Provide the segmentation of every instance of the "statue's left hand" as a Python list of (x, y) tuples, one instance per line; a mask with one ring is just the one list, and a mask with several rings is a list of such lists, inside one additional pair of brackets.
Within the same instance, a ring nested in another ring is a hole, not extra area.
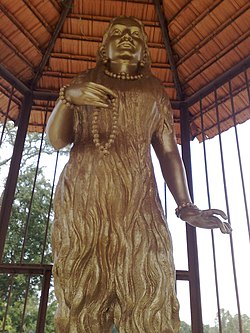
[(221, 210), (217, 209), (213, 209), (203, 210), (195, 209), (191, 207), (187, 207), (182, 209), (180, 214), (180, 218), (185, 221), (189, 224), (195, 227), (205, 228), (206, 229), (210, 229), (219, 228), (222, 233), (226, 234), (230, 234), (232, 231), (232, 229), (229, 223), (220, 221), (222, 220), (218, 217), (222, 217), (225, 221), (227, 218), (226, 214)]

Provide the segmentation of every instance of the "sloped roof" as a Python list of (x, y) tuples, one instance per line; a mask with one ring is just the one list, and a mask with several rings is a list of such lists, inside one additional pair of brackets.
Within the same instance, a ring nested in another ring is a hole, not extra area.
[[(43, 99), (46, 91), (53, 101), (61, 86), (68, 83), (78, 73), (95, 66), (95, 58), (98, 46), (111, 18), (121, 15), (134, 16), (143, 21), (149, 40), (149, 46), (152, 59), (152, 71), (163, 83), (174, 107), (177, 135), (179, 131), (179, 118), (178, 101), (187, 100), (192, 120), (191, 125), (192, 136), (201, 139), (201, 126), (206, 128), (206, 137), (212, 137), (218, 133), (214, 99), (218, 98), (218, 106), (222, 131), (233, 125), (230, 94), (234, 96), (234, 104), (237, 122), (243, 122), (250, 118), (249, 103), (249, 93), (245, 82), (249, 82), (250, 46), (250, 4), (248, 0), (177, 0), (173, 1), (163, 0), (161, 6), (159, 0), (94, 0), (90, 1), (76, 0), (20, 0), (16, 1), (0, 0), (0, 72), (3, 76), (0, 80), (0, 116), (6, 113), (8, 106), (8, 97), (12, 94), (12, 100), (8, 114), (9, 119), (17, 120), (23, 96), (17, 89), (12, 90), (8, 78), (13, 78), (16, 86), (31, 89), (40, 92), (41, 100), (36, 93), (30, 120), (29, 130), (40, 131), (45, 115), (45, 109), (52, 110), (54, 101), (47, 102)], [(230, 88), (227, 84), (217, 90), (217, 97), (212, 93), (206, 96), (202, 101), (205, 111), (204, 124), (201, 123), (199, 93), (205, 92), (207, 86), (214, 86), (220, 77), (231, 71), (236, 67), (246, 71), (233, 78)], [(161, 10), (164, 20), (164, 28), (160, 20), (156, 8)], [(166, 32), (169, 40), (171, 54), (166, 51)], [(177, 76), (180, 86), (176, 84), (175, 74)], [(179, 89), (184, 95), (180, 96)]]

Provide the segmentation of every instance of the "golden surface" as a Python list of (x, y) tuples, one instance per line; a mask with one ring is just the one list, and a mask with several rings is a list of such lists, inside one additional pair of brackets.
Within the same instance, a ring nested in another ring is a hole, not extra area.
[[(52, 145), (58, 149), (73, 142), (70, 158), (61, 175), (55, 195), (55, 219), (52, 238), (54, 261), (55, 290), (59, 304), (56, 316), (56, 328), (58, 333), (82, 333), (86, 332), (101, 333), (111, 332), (114, 323), (120, 333), (177, 333), (179, 328), (178, 303), (175, 293), (175, 271), (173, 261), (171, 239), (158, 195), (150, 154), (150, 144), (152, 143), (160, 162), (164, 177), (178, 205), (190, 202), (184, 170), (178, 151), (173, 130), (173, 121), (169, 100), (162, 85), (150, 72), (150, 60), (144, 31), (140, 21), (130, 18), (119, 17), (111, 22), (99, 51), (96, 68), (77, 76), (65, 91), (65, 99), (76, 106), (73, 110), (60, 100), (55, 107), (47, 127), (47, 133)], [(225, 232), (230, 232), (226, 224), (213, 216), (214, 212), (224, 217), (223, 212), (211, 210), (205, 212), (193, 207), (181, 208), (180, 217), (192, 225), (208, 228), (218, 227)], [(105, 155), (96, 145), (97, 141), (107, 142), (111, 132), (115, 134), (111, 145)], [(115, 98), (118, 111), (117, 127), (115, 131), (111, 99)], [(99, 137), (96, 142), (93, 132), (93, 116), (98, 115), (98, 124), (94, 132)], [(127, 79), (118, 78), (121, 72), (127, 74)], [(117, 76), (113, 77), (105, 74), (105, 69)], [(132, 79), (137, 74), (143, 74), (142, 78)]]

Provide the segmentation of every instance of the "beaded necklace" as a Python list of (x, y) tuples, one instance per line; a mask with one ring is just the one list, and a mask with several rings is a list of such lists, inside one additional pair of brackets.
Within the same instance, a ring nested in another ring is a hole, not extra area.
[(110, 72), (107, 68), (104, 73), (108, 76), (116, 79), (129, 80), (137, 80), (142, 78), (143, 76), (143, 74), (131, 75), (128, 73), (123, 72), (117, 73)]
[(98, 128), (98, 122), (99, 114), (100, 110), (95, 110), (93, 113), (92, 123), (92, 127), (93, 141), (95, 145), (99, 150), (101, 152), (105, 155), (109, 155), (109, 150), (114, 141), (115, 138), (117, 134), (117, 125), (118, 113), (116, 100), (115, 98), (111, 98), (112, 123), (111, 130), (110, 134), (106, 143), (101, 143), (100, 140), (100, 136)]
[[(113, 144), (117, 134), (117, 129), (118, 129), (117, 125), (118, 119), (118, 106), (115, 98), (111, 96), (110, 100), (111, 100), (112, 122), (111, 130), (110, 134), (106, 143), (101, 143), (100, 140), (100, 136), (98, 128), (98, 122), (99, 114), (100, 110), (96, 110), (93, 112), (92, 125), (92, 129), (93, 141), (95, 145), (99, 150), (101, 152), (105, 155), (109, 155), (109, 150), (112, 144)], [(128, 74), (123, 72), (119, 73), (113, 73), (106, 69), (104, 72), (107, 76), (117, 79), (128, 80), (135, 80), (143, 78), (143, 74), (133, 75)]]

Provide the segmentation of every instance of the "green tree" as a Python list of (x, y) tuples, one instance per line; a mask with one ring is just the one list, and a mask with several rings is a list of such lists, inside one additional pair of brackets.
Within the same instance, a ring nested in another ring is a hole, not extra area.
[[(54, 153), (54, 149), (50, 146), (45, 137), (41, 144), (42, 134), (36, 133), (27, 133), (22, 158), (19, 175), (5, 247), (4, 256), (4, 262), (12, 264), (22, 262), (28, 264), (51, 263), (50, 228), (53, 217), (53, 211), (49, 214), (51, 203), (51, 182), (45, 178), (42, 168), (39, 168), (37, 174), (34, 166), (37, 164), (39, 152), (46, 157)], [(23, 274), (14, 275), (0, 274), (0, 331), (9, 333), (30, 332), (35, 332), (39, 306), (42, 280), (40, 276), (34, 276), (30, 277)], [(8, 167), (11, 157), (16, 136), (16, 128), (8, 121), (1, 146), (0, 163), (0, 184), (3, 183), (3, 177), (6, 177)], [(45, 333), (54, 333), (53, 319), (56, 306), (55, 297), (51, 289), (48, 303)], [(68, 147), (59, 153), (63, 155), (68, 154)], [(8, 311), (3, 331), (3, 321), (5, 317), (6, 307)], [(34, 192), (32, 195), (33, 184), (36, 177)], [(0, 135), (2, 132), (2, 126), (0, 123)], [(26, 296), (28, 295), (26, 305), (25, 302)]]
[[(12, 212), (5, 246), (4, 257), (4, 262), (17, 263), (21, 261), (31, 263), (41, 263), (41, 261), (49, 263), (51, 262), (50, 246), (48, 240), (50, 237), (50, 226), (51, 218), (50, 214), (51, 192), (51, 185), (45, 178), (41, 169), (37, 172), (37, 177), (33, 195), (32, 194), (34, 177), (36, 171), (34, 167), (28, 167), (20, 170), (16, 191), (15, 198), (12, 208)], [(44, 253), (44, 259), (42, 257)]]
[[(51, 263), (50, 228), (53, 215), (53, 211), (49, 214), (51, 203), (51, 182), (46, 179), (43, 173), (43, 169), (39, 167), (37, 175), (34, 165), (38, 163), (38, 157), (41, 152), (46, 158), (55, 151), (44, 137), (41, 145), (42, 133), (27, 133), (21, 163), (19, 175), (11, 217), (9, 225), (4, 254), (4, 262), (12, 264), (22, 262), (28, 264)], [(30, 332), (35, 332), (39, 306), (42, 280), (41, 276), (29, 276), (22, 274), (13, 275), (9, 274), (0, 274), (0, 331), (9, 333)], [(5, 129), (3, 139), (1, 143), (0, 166), (0, 185), (4, 184), (4, 179), (7, 175), (8, 167), (11, 157), (15, 141), (17, 128), (10, 122), (8, 122)], [(54, 329), (53, 320), (56, 307), (56, 303), (52, 288), (49, 299), (47, 312), (45, 333), (54, 333)], [(60, 155), (64, 155), (68, 154), (68, 148), (60, 151)], [(2, 139), (2, 133), (3, 125), (0, 124), (0, 133)], [(36, 177), (34, 192), (32, 195), (33, 184)], [(6, 309), (8, 309), (7, 316), (5, 316)], [(27, 303), (24, 303), (27, 295)], [(5, 322), (3, 331), (3, 320)]]
[(192, 333), (191, 326), (186, 323), (187, 322), (181, 321), (181, 323), (179, 333)]
[[(225, 310), (226, 309), (221, 309), (220, 312), (221, 318), (222, 332), (225, 333), (236, 333), (240, 332), (239, 325), (239, 320), (238, 315), (231, 315), (230, 312)], [(245, 333), (250, 333), (250, 318), (245, 314), (243, 314), (242, 316), (241, 314), (242, 332)], [(219, 333), (219, 327), (218, 316), (217, 316), (214, 327), (210, 327), (210, 325), (204, 325), (203, 328), (203, 333)], [(192, 331), (191, 326), (186, 323), (182, 320), (180, 328), (179, 333), (191, 333)]]
[[(234, 315), (234, 316), (230, 314), (230, 312), (224, 309), (221, 309), (220, 312), (221, 320), (221, 324), (223, 333), (233, 333), (240, 332), (239, 325), (239, 318), (238, 314)], [(246, 333), (250, 333), (250, 318), (245, 314), (241, 315), (242, 332)], [(218, 316), (215, 321), (216, 324), (214, 328), (210, 328), (210, 332), (209, 330), (208, 333), (219, 333), (219, 329)]]
[[(4, 262), (11, 263), (17, 263), (21, 262), (21, 254), (23, 254), (23, 262), (28, 263), (39, 263), (43, 262), (50, 263), (52, 259), (49, 242), (51, 220), (49, 214), (51, 199), (51, 185), (45, 178), (41, 169), (38, 171), (32, 204), (30, 202), (32, 194), (33, 182), (35, 175), (35, 167), (23, 167), (20, 171), (8, 232), (5, 246), (4, 257)], [(42, 280), (40, 276), (32, 276), (31, 278), (23, 274), (13, 275), (2, 274), (0, 277), (0, 290), (1, 294), (0, 303), (0, 331), (3, 325), (3, 318), (8, 304), (8, 314), (5, 321), (5, 332), (11, 333), (20, 332), (35, 332), (36, 325), (39, 306), (39, 299)], [(48, 317), (51, 321), (48, 325), (46, 332), (50, 333), (54, 332), (52, 316), (53, 316), (55, 306), (54, 298), (49, 302), (48, 313)], [(24, 303), (27, 296), (27, 304)], [(11, 287), (11, 294), (9, 292)]]
[[(26, 136), (24, 149), (22, 155), (21, 168), (25, 167), (29, 164), (32, 164), (37, 156), (40, 148), (41, 137), (42, 137), (41, 133), (29, 132)], [(12, 122), (7, 122), (6, 126), (4, 130), (4, 135), (2, 140), (1, 149), (6, 153), (0, 155), (0, 168), (4, 166), (10, 162), (12, 156), (12, 152), (15, 142), (16, 137), (17, 129)], [(42, 152), (48, 155), (54, 154), (54, 150), (45, 138), (42, 143)], [(0, 123), (0, 136), (4, 127)], [(67, 153), (67, 149), (62, 151), (62, 153)]]

